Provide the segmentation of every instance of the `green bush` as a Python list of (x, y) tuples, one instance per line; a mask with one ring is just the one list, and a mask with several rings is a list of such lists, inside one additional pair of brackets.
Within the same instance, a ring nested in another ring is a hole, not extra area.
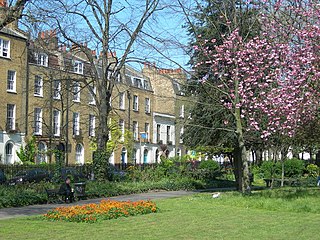
[(281, 165), (280, 165), (273, 161), (264, 161), (261, 165), (260, 170), (261, 176), (264, 178), (270, 179), (271, 178), (279, 177), (281, 172)]
[(206, 169), (211, 171), (215, 171), (220, 170), (220, 168), (219, 163), (213, 160), (208, 160), (206, 161), (201, 161), (199, 167), (201, 169)]
[[(284, 161), (284, 176), (290, 178), (292, 178), (301, 177), (305, 169), (304, 161), (302, 160), (297, 159), (293, 158), (294, 159), (289, 159)], [(272, 161), (264, 161), (260, 167), (260, 171), (261, 175), (265, 178), (279, 178), (281, 175), (282, 169), (282, 165), (280, 161), (276, 162)]]
[(298, 160), (300, 159), (292, 158), (294, 159), (289, 159), (284, 161), (284, 171), (285, 177), (301, 177), (305, 169), (305, 165), (303, 160)]
[(39, 193), (36, 189), (28, 187), (24, 185), (20, 185), (22, 186), (0, 186), (0, 208), (13, 207), (17, 207), (36, 204), (45, 203), (46, 201), (46, 195), (43, 193)]
[(319, 167), (317, 165), (313, 164), (309, 164), (308, 166), (307, 164), (306, 170), (308, 174), (309, 178), (310, 177), (316, 178), (319, 174)]

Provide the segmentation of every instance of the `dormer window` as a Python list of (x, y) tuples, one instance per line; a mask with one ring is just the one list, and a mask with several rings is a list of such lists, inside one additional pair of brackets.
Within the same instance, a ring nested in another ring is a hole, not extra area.
[(148, 81), (146, 80), (144, 80), (144, 89), (149, 90), (150, 90), (150, 85)]
[(133, 84), (134, 86), (139, 88), (143, 88), (142, 79), (138, 78), (133, 78)]
[(74, 72), (78, 74), (83, 74), (84, 65), (83, 62), (79, 61), (75, 61), (74, 64)]
[(44, 53), (35, 53), (36, 64), (38, 65), (47, 67), (48, 65), (48, 55)]

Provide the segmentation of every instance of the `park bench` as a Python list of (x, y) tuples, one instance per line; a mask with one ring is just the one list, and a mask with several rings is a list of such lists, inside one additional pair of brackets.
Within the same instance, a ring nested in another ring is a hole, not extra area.
[(46, 189), (48, 188), (45, 189), (47, 196), (47, 204), (52, 203), (62, 202), (61, 195), (59, 193), (59, 189)]
[(78, 200), (86, 198), (87, 196), (85, 191), (86, 187), (86, 183), (84, 182), (78, 182), (80, 183), (75, 183), (74, 186), (74, 197)]
[[(59, 194), (59, 189), (47, 189), (47, 188), (45, 189), (47, 196), (47, 203), (61, 203), (65, 202), (63, 198), (63, 195)], [(74, 200), (78, 200), (83, 199), (87, 197), (85, 190), (86, 186), (86, 183), (84, 182), (80, 182), (78, 183), (74, 183)]]
[[(296, 186), (300, 185), (300, 180), (297, 178), (285, 178), (284, 181), (284, 185), (289, 186)], [(277, 178), (273, 179), (263, 179), (265, 181), (266, 185), (266, 187), (271, 187), (272, 180), (273, 180), (273, 186), (280, 186), (281, 184), (281, 179)]]

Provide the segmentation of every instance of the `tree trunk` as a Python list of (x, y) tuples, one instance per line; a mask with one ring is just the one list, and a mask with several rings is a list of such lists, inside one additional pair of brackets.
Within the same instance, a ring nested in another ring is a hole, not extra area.
[(285, 186), (284, 185), (284, 160), (285, 159), (281, 158), (281, 187)]
[(242, 181), (243, 177), (242, 176), (243, 172), (242, 171), (242, 167), (241, 152), (239, 148), (236, 148), (234, 151), (234, 158), (233, 162), (234, 172), (236, 183), (236, 187), (238, 191), (242, 191)]
[(249, 173), (248, 158), (246, 152), (245, 144), (243, 134), (243, 129), (241, 117), (241, 110), (239, 106), (240, 102), (239, 89), (239, 80), (235, 78), (235, 89), (234, 110), (234, 114), (236, 125), (237, 146), (239, 154), (239, 160), (238, 160), (241, 167), (238, 185), (241, 186), (241, 192), (243, 193), (250, 194), (251, 192), (250, 182), (249, 177)]
[(236, 119), (237, 135), (238, 152), (237, 156), (240, 169), (239, 174), (238, 184), (241, 188), (240, 189), (242, 193), (250, 194), (251, 190), (249, 178), (249, 170), (248, 159), (244, 142), (243, 135), (241, 118), (240, 109), (236, 107), (235, 115)]
[(258, 149), (257, 151), (256, 149), (256, 165), (259, 166), (262, 164), (263, 154), (263, 153), (262, 149)]
[(281, 176), (281, 187), (285, 186), (284, 185), (284, 177), (285, 173), (284, 175), (285, 171), (284, 162), (286, 158), (288, 152), (288, 148), (283, 147), (285, 148), (281, 149), (281, 165), (282, 169)]

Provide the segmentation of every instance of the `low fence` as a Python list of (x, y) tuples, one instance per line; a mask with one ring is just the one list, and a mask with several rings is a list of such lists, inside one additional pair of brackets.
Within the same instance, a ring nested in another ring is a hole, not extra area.
[[(54, 164), (46, 164), (24, 165), (5, 165), (1, 164), (0, 167), (0, 171), (2, 171), (8, 179), (9, 179), (18, 174), (19, 172), (28, 170), (37, 169), (42, 169), (47, 171), (50, 173), (54, 173), (56, 165)], [(62, 167), (64, 168), (74, 168), (80, 173), (84, 175), (89, 177), (90, 175), (93, 171), (93, 165), (91, 164), (86, 164), (82, 165), (70, 165)], [(142, 170), (146, 168), (154, 168), (156, 164), (135, 164), (137, 165), (131, 164), (117, 164), (113, 165), (116, 170), (126, 171), (127, 167), (133, 166), (137, 167)]]
[[(44, 164), (24, 165), (10, 165), (0, 164), (0, 171), (4, 172), (8, 180), (14, 176), (18, 173), (22, 171), (34, 169), (42, 169), (47, 171), (50, 173), (54, 173), (56, 165), (54, 164)], [(134, 167), (139, 169), (142, 170), (147, 169), (145, 168), (151, 169), (155, 168), (158, 164), (159, 163), (145, 164), (121, 163), (118, 163), (113, 165), (112, 165), (115, 169), (116, 170), (125, 171), (130, 167)], [(93, 171), (93, 165), (91, 164), (85, 164), (83, 165), (69, 165), (62, 167), (65, 168), (74, 168), (80, 173), (84, 175), (89, 177)], [(197, 168), (199, 164), (198, 160), (193, 162), (189, 162), (192, 164), (192, 168)], [(182, 163), (176, 162), (174, 163), (178, 166)]]

